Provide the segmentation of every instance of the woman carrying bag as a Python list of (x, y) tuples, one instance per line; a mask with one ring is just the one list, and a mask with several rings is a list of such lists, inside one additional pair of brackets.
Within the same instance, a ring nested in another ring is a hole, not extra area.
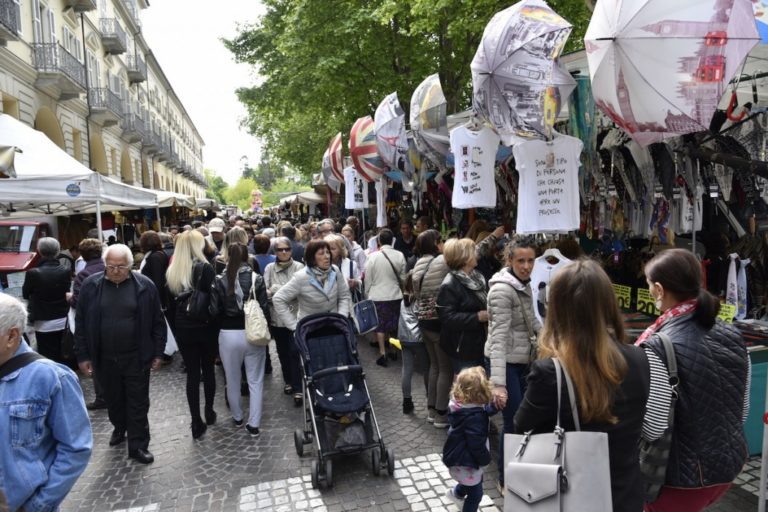
[[(295, 402), (300, 403), (302, 396), (302, 387), (298, 353), (292, 343), (292, 333), (278, 315), (274, 305), (274, 295), (285, 285), (290, 281), (293, 276), (304, 268), (304, 264), (292, 259), (292, 247), (289, 239), (285, 237), (276, 237), (275, 242), (275, 248), (276, 262), (267, 265), (264, 274), (265, 283), (270, 307), (270, 321), (271, 331), (276, 344), (284, 381), (284, 393), (289, 395), (293, 394)], [(289, 308), (294, 318), (297, 312), (297, 304), (290, 304)]]
[[(525, 396), (514, 418), (514, 431), (519, 434), (552, 432), (558, 421), (558, 396), (556, 368), (553, 358), (557, 359), (572, 379), (581, 431), (607, 432), (610, 464), (611, 492), (614, 512), (640, 512), (643, 508), (643, 494), (638, 443), (641, 433), (646, 402), (649, 395), (650, 377), (648, 360), (641, 349), (624, 343), (625, 336), (623, 321), (609, 277), (595, 261), (578, 260), (562, 268), (550, 284), (548, 311), (539, 341), (539, 358), (531, 366)], [(576, 430), (569, 401), (563, 400), (559, 411), (560, 423), (565, 432)], [(506, 397), (496, 396), (496, 405), (503, 408)], [(562, 396), (569, 397), (565, 381), (561, 386)], [(571, 459), (572, 466), (578, 462)]]
[[(172, 299), (169, 308), (169, 316), (186, 369), (186, 392), (191, 418), (191, 429), (193, 438), (198, 439), (205, 433), (207, 426), (216, 423), (216, 414), (214, 410), (215, 385), (214, 362), (218, 349), (218, 328), (209, 315), (211, 289), (214, 281), (214, 268), (208, 263), (203, 251), (206, 242), (200, 232), (193, 230), (180, 234), (176, 239), (174, 256), (166, 274), (167, 285)], [(200, 389), (201, 372), (204, 387), (205, 405), (205, 423), (200, 414)]]
[(250, 398), (248, 420), (245, 426), (247, 432), (253, 437), (259, 437), (262, 412), (262, 396), (266, 355), (266, 346), (255, 346), (246, 340), (244, 304), (250, 300), (257, 300), (267, 321), (270, 315), (263, 278), (255, 272), (249, 264), (247, 247), (239, 242), (228, 246), (228, 260), (226, 269), (216, 279), (212, 294), (211, 313), (216, 316), (221, 328), (219, 335), (219, 351), (225, 374), (228, 399), (234, 425), (238, 427), (243, 424), (244, 416), (241, 401), (241, 367), (244, 363)]

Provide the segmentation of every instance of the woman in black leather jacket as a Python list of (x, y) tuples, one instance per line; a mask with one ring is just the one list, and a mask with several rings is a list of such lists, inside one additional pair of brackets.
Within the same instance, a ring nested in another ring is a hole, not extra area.
[(458, 374), (464, 368), (475, 366), (483, 366), (483, 351), (487, 333), (488, 314), (487, 309), (487, 285), (484, 278), (475, 268), (477, 264), (475, 243), (469, 239), (451, 239), (445, 243), (443, 251), (445, 262), (450, 269), (440, 288), (437, 299), (437, 308), (441, 326), (440, 346), (451, 358), (454, 374)]
[(228, 257), (226, 268), (216, 279), (212, 292), (211, 311), (217, 318), (220, 326), (219, 339), (219, 352), (225, 374), (228, 400), (234, 426), (243, 426), (244, 416), (241, 401), (241, 367), (244, 363), (250, 398), (248, 420), (245, 426), (248, 433), (254, 437), (259, 436), (262, 411), (262, 397), (266, 351), (266, 347), (252, 345), (246, 340), (244, 306), (253, 294), (258, 301), (268, 323), (270, 316), (265, 284), (262, 276), (255, 272), (249, 264), (249, 255), (246, 245), (235, 242), (227, 247)]

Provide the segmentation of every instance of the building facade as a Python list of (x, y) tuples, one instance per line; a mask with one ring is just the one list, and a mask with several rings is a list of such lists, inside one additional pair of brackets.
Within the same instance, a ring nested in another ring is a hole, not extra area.
[(135, 186), (204, 197), (206, 188), (202, 163), (203, 140), (142, 35), (140, 13), (149, 6), (147, 0), (0, 0), (0, 110), (43, 132), (62, 149), (91, 169)]

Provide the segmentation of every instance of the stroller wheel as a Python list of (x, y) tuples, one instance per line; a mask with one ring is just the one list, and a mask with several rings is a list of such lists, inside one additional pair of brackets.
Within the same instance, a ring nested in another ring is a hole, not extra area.
[(304, 450), (304, 433), (302, 429), (298, 429), (294, 431), (294, 438), (295, 448), (297, 453), (299, 457), (303, 456)]
[(379, 476), (381, 468), (380, 451), (378, 447), (371, 450), (371, 454), (372, 472), (374, 476)]
[(324, 474), (324, 484), (326, 488), (330, 488), (333, 484), (332, 463), (330, 459), (326, 459), (325, 463)]
[(394, 474), (395, 466), (395, 453), (393, 448), (388, 448), (386, 452), (387, 456), (387, 470), (389, 475), (391, 476)]
[(313, 489), (319, 489), (319, 463), (317, 460), (313, 460), (311, 466), (311, 481)]

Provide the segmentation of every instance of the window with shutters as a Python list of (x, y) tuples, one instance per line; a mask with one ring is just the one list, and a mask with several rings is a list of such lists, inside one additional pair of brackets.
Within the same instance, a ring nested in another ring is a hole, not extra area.
[(16, 15), (16, 19), (20, 21), (17, 24), (17, 28), (16, 33), (21, 36), (22, 34), (22, 26), (21, 19), (22, 21), (21, 12), (21, 0), (12, 0), (14, 10)]
[(62, 29), (62, 46), (81, 63), (83, 62), (82, 55), (82, 44), (72, 31), (68, 27), (64, 26)]
[(33, 29), (34, 42), (39, 43), (44, 42), (43, 35), (42, 21), (43, 15), (43, 10), (39, 0), (32, 0)]
[(88, 74), (88, 80), (89, 86), (93, 88), (97, 88), (101, 87), (101, 82), (100, 65), (99, 61), (96, 57), (92, 51), (88, 50), (87, 52), (88, 66), (87, 64)]

